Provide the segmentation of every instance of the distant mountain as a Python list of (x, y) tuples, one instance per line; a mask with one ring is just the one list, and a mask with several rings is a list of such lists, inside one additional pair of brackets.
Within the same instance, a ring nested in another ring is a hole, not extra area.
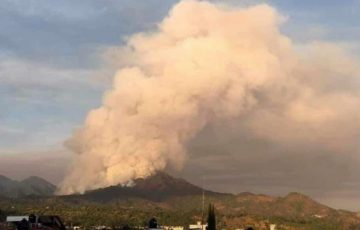
[(29, 196), (49, 196), (53, 195), (56, 189), (56, 186), (42, 178), (33, 176), (20, 181), (13, 180), (2, 175), (0, 175), (0, 196), (5, 197), (13, 198), (17, 198)]
[(15, 195), (14, 192), (16, 192), (16, 188), (18, 187), (18, 182), (6, 177), (2, 175), (0, 175), (0, 195), (3, 196), (7, 197), (13, 195), (11, 194)]
[[(17, 212), (21, 213), (27, 210), (46, 210), (50, 213), (63, 213), (66, 219), (75, 220), (80, 224), (91, 222), (91, 224), (103, 224), (107, 221), (115, 221), (114, 217), (119, 218), (123, 221), (130, 221), (137, 226), (150, 216), (157, 216), (162, 223), (183, 225), (195, 220), (201, 219), (202, 207), (206, 209), (209, 203), (215, 204), (219, 222), (228, 229), (245, 228), (245, 226), (253, 226), (257, 229), (268, 229), (269, 223), (276, 223), (279, 229), (303, 230), (308, 229), (360, 229), (360, 216), (353, 212), (332, 209), (313, 200), (309, 197), (299, 193), (291, 193), (283, 197), (274, 197), (265, 195), (248, 193), (233, 194), (221, 193), (205, 190), (182, 179), (173, 177), (165, 173), (160, 172), (150, 177), (135, 180), (133, 187), (115, 186), (89, 191), (82, 195), (78, 194), (65, 196), (46, 196), (55, 188), (39, 177), (31, 177), (20, 182), (14, 181), (0, 175), (0, 191), (4, 191), (4, 187), (12, 189), (17, 188), (18, 194), (45, 194), (46, 197), (36, 196), (26, 196), (20, 199), (0, 199), (0, 207), (9, 207), (13, 205), (18, 208)], [(203, 205), (203, 192), (205, 199)], [(17, 187), (21, 184), (20, 189)], [(22, 186), (26, 187), (25, 191)]]
[(31, 191), (32, 195), (53, 195), (56, 189), (56, 186), (54, 185), (42, 178), (34, 176), (31, 176), (21, 181), (21, 184), (27, 188)]
[(74, 205), (95, 204), (102, 204), (105, 202), (112, 204), (116, 203), (125, 207), (136, 207), (144, 211), (148, 210), (150, 213), (159, 208), (164, 209), (168, 212), (192, 213), (195, 210), (201, 210), (202, 204), (202, 194), (204, 191), (205, 197), (205, 207), (210, 202), (214, 204), (217, 210), (225, 216), (231, 216), (226, 220), (230, 221), (229, 225), (234, 225), (243, 223), (245, 217), (264, 217), (269, 218), (275, 221), (296, 222), (322, 223), (335, 222), (342, 226), (347, 226), (350, 224), (360, 224), (360, 219), (356, 213), (332, 209), (315, 201), (309, 197), (299, 193), (291, 193), (284, 197), (276, 197), (254, 194), (246, 192), (235, 195), (227, 193), (221, 193), (205, 190), (182, 179), (173, 177), (163, 172), (160, 172), (152, 176), (144, 179), (138, 179), (134, 181), (134, 186), (126, 187), (120, 185), (89, 191), (82, 195), (74, 195), (59, 197), (64, 202), (70, 202)]
[(243, 193), (236, 195), (235, 201), (233, 201), (233, 205), (237, 206), (237, 211), (266, 216), (288, 216), (307, 217), (316, 216), (321, 217), (330, 216), (336, 212), (335, 210), (330, 208), (315, 201), (309, 197), (299, 193), (290, 193), (284, 197), (275, 197), (264, 195), (257, 195), (250, 193)]
[[(137, 198), (146, 199), (152, 201), (162, 201), (172, 197), (180, 197), (194, 195), (202, 195), (203, 189), (184, 180), (185, 179), (175, 178), (163, 172), (159, 172), (154, 175), (144, 179), (136, 179), (133, 186), (122, 186), (120, 185), (89, 191), (82, 195), (72, 195), (67, 197), (74, 197), (81, 198), (87, 200), (96, 201), (107, 202), (115, 200), (120, 200)], [(220, 193), (204, 190), (207, 194), (216, 195), (224, 195)]]

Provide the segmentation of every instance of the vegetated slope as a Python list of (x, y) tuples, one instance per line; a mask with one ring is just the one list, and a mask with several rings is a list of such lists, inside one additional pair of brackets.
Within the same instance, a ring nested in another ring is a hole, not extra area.
[(2, 175), (0, 175), (0, 194), (4, 196), (13, 191), (14, 188), (17, 187), (17, 182), (10, 179)]
[(35, 176), (31, 176), (21, 181), (22, 186), (28, 190), (28, 194), (39, 195), (53, 195), (57, 187), (44, 179), (40, 177)]
[(108, 205), (116, 204), (122, 207), (128, 207), (132, 209), (138, 209), (148, 213), (155, 212), (154, 210), (163, 210), (163, 213), (198, 213), (192, 216), (193, 220), (201, 218), (202, 208), (203, 191), (205, 195), (205, 202), (204, 209), (206, 210), (208, 203), (214, 203), (217, 211), (222, 219), (223, 224), (234, 227), (249, 219), (256, 221), (264, 220), (282, 223), (298, 224), (299, 226), (308, 225), (319, 227), (327, 226), (345, 226), (360, 225), (360, 219), (356, 213), (336, 210), (321, 204), (315, 201), (309, 197), (299, 193), (291, 193), (284, 197), (275, 197), (264, 195), (259, 195), (246, 192), (235, 195), (234, 194), (222, 193), (205, 190), (182, 179), (173, 177), (165, 173), (161, 172), (148, 178), (135, 180), (133, 186), (115, 186), (89, 191), (82, 195), (74, 195), (61, 197), (64, 201), (78, 204), (85, 203), (93, 203), (103, 204), (104, 202)]
[[(228, 229), (243, 228), (251, 225), (258, 229), (266, 229), (269, 223), (276, 223), (282, 229), (360, 229), (360, 219), (356, 213), (332, 209), (315, 201), (309, 197), (299, 193), (291, 193), (284, 197), (276, 197), (246, 193), (235, 194), (222, 193), (205, 190), (182, 179), (173, 177), (165, 173), (158, 173), (148, 178), (135, 180), (133, 186), (115, 186), (89, 191), (82, 195), (81, 194), (64, 196), (36, 197), (29, 197), (6, 199), (0, 199), (0, 206), (7, 210), (21, 214), (24, 210), (34, 212), (56, 213), (65, 219), (79, 224), (83, 223), (88, 225), (126, 223), (139, 226), (151, 216), (156, 216), (161, 223), (169, 225), (186, 225), (202, 219), (202, 213), (206, 214), (207, 207), (209, 203), (215, 204), (219, 227)], [(33, 177), (24, 184), (32, 184), (43, 185), (47, 188), (46, 184)], [(6, 178), (0, 177), (1, 184), (10, 185), (14, 182)], [(205, 198), (203, 207), (203, 192)]]
[(18, 198), (28, 196), (49, 196), (53, 195), (57, 187), (46, 180), (39, 177), (32, 176), (21, 181), (13, 180), (4, 176), (0, 175), (0, 196), (5, 197), (14, 198)]
[[(158, 202), (163, 201), (169, 198), (174, 197), (180, 197), (194, 195), (199, 195), (203, 193), (203, 189), (186, 181), (185, 179), (175, 178), (163, 172), (159, 172), (154, 175), (144, 179), (135, 179), (133, 186), (124, 186), (120, 185), (103, 188), (89, 191), (82, 195), (71, 195), (66, 197), (70, 199), (78, 198), (91, 201), (100, 202), (108, 202), (118, 200), (123, 200), (137, 198)], [(204, 191), (207, 193), (213, 195), (220, 195), (223, 193), (218, 193), (210, 191)]]

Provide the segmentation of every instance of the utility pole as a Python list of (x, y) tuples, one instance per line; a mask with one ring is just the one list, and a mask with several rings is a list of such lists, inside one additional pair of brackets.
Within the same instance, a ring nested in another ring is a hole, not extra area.
[(204, 184), (204, 176), (202, 176), (202, 211), (201, 224), (201, 226), (202, 224), (201, 229), (204, 230), (204, 215), (205, 203), (205, 199)]

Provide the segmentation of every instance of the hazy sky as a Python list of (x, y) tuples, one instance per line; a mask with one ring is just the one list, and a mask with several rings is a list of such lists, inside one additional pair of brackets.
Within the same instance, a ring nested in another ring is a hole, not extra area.
[[(177, 1), (152, 0), (86, 1), (19, 1), (9, 0), (0, 2), (0, 165), (0, 173), (15, 178), (22, 178), (30, 174), (42, 176), (56, 183), (60, 181), (68, 164), (71, 153), (63, 147), (63, 143), (71, 134), (73, 130), (81, 125), (88, 111), (100, 105), (103, 92), (111, 86), (112, 78), (115, 69), (102, 54), (107, 48), (121, 45), (127, 37), (136, 32), (151, 30), (168, 12)], [(183, 171), (176, 173), (196, 183), (201, 184), (201, 177), (205, 175), (206, 187), (221, 191), (238, 192), (247, 191), (277, 195), (283, 195), (291, 191), (300, 191), (334, 207), (360, 210), (359, 196), (360, 184), (357, 178), (360, 173), (358, 150), (341, 153), (326, 150), (319, 145), (298, 146), (294, 144), (281, 144), (251, 135), (242, 129), (230, 134), (214, 124), (202, 131), (189, 147), (190, 156)], [(257, 3), (265, 2), (275, 7), (287, 19), (281, 28), (282, 32), (291, 38), (300, 50), (303, 43), (323, 40), (336, 43), (356, 56), (360, 56), (360, 24), (358, 17), (360, 10), (360, 2), (355, 0), (299, 1), (292, 0), (266, 1), (223, 1), (223, 3), (248, 6)]]

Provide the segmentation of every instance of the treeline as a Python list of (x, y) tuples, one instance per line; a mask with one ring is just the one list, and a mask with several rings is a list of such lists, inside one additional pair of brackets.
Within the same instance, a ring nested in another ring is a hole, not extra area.
[[(30, 214), (57, 215), (61, 217), (67, 225), (75, 225), (87, 227), (93, 226), (104, 225), (114, 228), (119, 229), (129, 226), (130, 228), (146, 226), (148, 221), (151, 217), (155, 217), (160, 225), (182, 226), (186, 226), (202, 219), (202, 210), (194, 205), (190, 204), (188, 210), (185, 203), (175, 207), (169, 207), (165, 204), (154, 204), (144, 201), (117, 202), (105, 204), (86, 202), (74, 200), (70, 202), (60, 199), (48, 198), (50, 199), (12, 200), (0, 200), (0, 221), (4, 221), (7, 215), (26, 215)], [(215, 206), (209, 206), (209, 212), (211, 213), (209, 221), (216, 224), (216, 229), (230, 229), (243, 228), (247, 226), (253, 226), (257, 229), (264, 229), (271, 223), (277, 224), (277, 229), (320, 229), (324, 230), (331, 229), (360, 229), (360, 224), (349, 219), (338, 219), (337, 215), (330, 218), (321, 219), (310, 217), (305, 218), (298, 216), (267, 216), (250, 214), (243, 211), (239, 212), (232, 212), (231, 209), (217, 208), (215, 202)], [(205, 222), (208, 218), (204, 216)], [(215, 228), (211, 227), (211, 230)]]
[(86, 227), (101, 225), (112, 226), (146, 226), (148, 220), (152, 217), (156, 217), (161, 225), (174, 225), (185, 226), (195, 222), (195, 218), (199, 215), (200, 211), (195, 210), (191, 211), (165, 210), (167, 209), (155, 207), (150, 208), (146, 207), (138, 207), (126, 206), (114, 204), (110, 205), (90, 204), (70, 204), (58, 202), (32, 203), (27, 202), (19, 203), (0, 205), (1, 209), (0, 215), (1, 221), (5, 220), (6, 216), (11, 215), (28, 215), (32, 213), (42, 215), (59, 215), (67, 225), (78, 225)]

